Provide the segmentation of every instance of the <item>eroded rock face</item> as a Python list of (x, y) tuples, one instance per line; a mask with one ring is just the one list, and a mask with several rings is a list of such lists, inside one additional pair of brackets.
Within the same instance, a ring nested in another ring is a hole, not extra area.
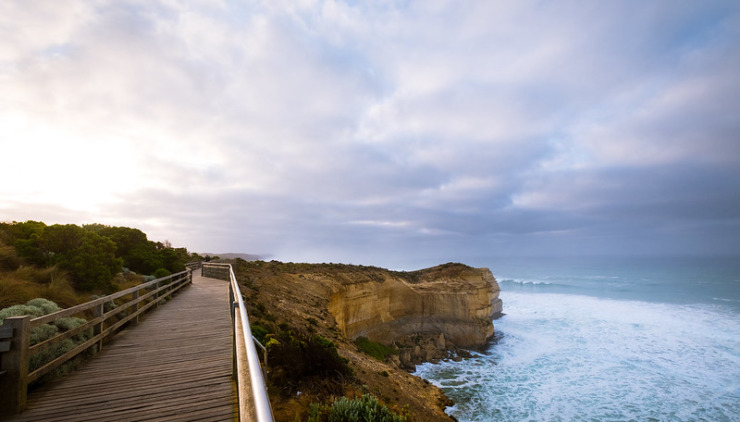
[[(441, 336), (440, 349), (451, 349), (457, 347), (481, 347), (494, 332), (492, 320), (501, 315), (502, 305), (499, 295), (500, 289), (490, 270), (486, 268), (472, 268), (458, 264), (446, 264), (441, 266), (413, 273), (406, 277), (397, 273), (390, 273), (381, 281), (369, 281), (338, 286), (331, 296), (329, 309), (343, 334), (350, 338), (364, 336), (374, 341), (390, 345), (412, 335)], [(420, 350), (419, 354), (431, 354)]]

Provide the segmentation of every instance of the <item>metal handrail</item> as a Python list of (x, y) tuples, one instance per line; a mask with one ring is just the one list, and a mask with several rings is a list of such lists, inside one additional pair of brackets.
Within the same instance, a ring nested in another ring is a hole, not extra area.
[[(231, 265), (219, 263), (204, 263), (204, 265), (224, 266), (228, 265), (229, 271), (229, 278), (233, 313), (234, 339), (236, 343), (234, 349), (236, 355), (235, 364), (235, 374), (239, 377), (248, 367), (250, 385), (246, 387), (251, 390), (254, 409), (255, 419), (252, 419), (250, 413), (242, 410), (249, 408), (248, 398), (244, 388), (238, 387), (238, 396), (241, 421), (273, 422), (274, 421), (260, 362), (251, 330), (244, 301)], [(244, 359), (239, 352), (243, 347), (246, 351), (247, 368), (244, 368)], [(237, 387), (247, 380), (237, 379)]]

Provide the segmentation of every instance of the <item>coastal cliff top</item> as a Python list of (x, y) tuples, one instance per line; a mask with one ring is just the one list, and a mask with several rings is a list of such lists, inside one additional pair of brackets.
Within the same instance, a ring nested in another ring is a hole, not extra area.
[(320, 263), (316, 264), (284, 262), (274, 261), (255, 261), (245, 262), (245, 268), (249, 270), (250, 277), (260, 279), (265, 279), (278, 274), (282, 276), (291, 275), (300, 275), (304, 277), (318, 277), (325, 278), (342, 285), (349, 285), (371, 281), (380, 283), (389, 278), (396, 278), (411, 284), (437, 283), (441, 281), (449, 282), (451, 281), (466, 282), (491, 272), (485, 268), (476, 268), (460, 263), (448, 263), (428, 268), (412, 271), (398, 271), (372, 266), (332, 263)]
[[(441, 286), (439, 280), (453, 281), (452, 285), (463, 286), (471, 283), (470, 278), (482, 285), (490, 271), (452, 263), (412, 272), (395, 271), (369, 266), (328, 263), (316, 264), (229, 260), (234, 266), (234, 270), (246, 297), (250, 321), (254, 335), (265, 335), (265, 341), (269, 342), (271, 338), (283, 343), (299, 336), (302, 344), (313, 336), (320, 343), (333, 345), (340, 356), (346, 360), (352, 374), (333, 381), (330, 392), (326, 382), (308, 379), (300, 381), (291, 373), (281, 374), (278, 368), (271, 368), (270, 382), (284, 378), (293, 383), (292, 390), (280, 385), (271, 385), (271, 391), (284, 392), (271, 397), (277, 420), (293, 421), (298, 414), (303, 421), (312, 403), (323, 403), (336, 396), (356, 397), (361, 394), (372, 394), (388, 407), (417, 421), (450, 421), (444, 410), (451, 402), (440, 389), (386, 361), (381, 361), (361, 351), (354, 340), (343, 335), (329, 308), (332, 295), (345, 288), (363, 284), (380, 285), (391, 280), (402, 281), (415, 289), (434, 284)], [(276, 362), (277, 355), (270, 354), (270, 362)], [(294, 362), (292, 367), (303, 367), (302, 362)], [(315, 366), (313, 360), (308, 366)]]

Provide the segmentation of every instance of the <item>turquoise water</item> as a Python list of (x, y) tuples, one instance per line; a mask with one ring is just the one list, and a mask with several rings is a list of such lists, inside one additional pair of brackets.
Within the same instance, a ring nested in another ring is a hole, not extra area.
[(740, 421), (740, 260), (728, 258), (494, 259), (489, 266), (500, 283), (505, 315), (495, 322), (496, 339), (484, 352), (467, 361), (421, 365), (416, 373), (442, 388), (457, 404), (448, 411), (461, 421), (644, 421)]

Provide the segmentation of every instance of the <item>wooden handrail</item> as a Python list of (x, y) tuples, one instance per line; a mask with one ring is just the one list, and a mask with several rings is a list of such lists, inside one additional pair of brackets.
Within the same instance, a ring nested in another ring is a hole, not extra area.
[(41, 325), (45, 323), (52, 322), (64, 317), (72, 315), (92, 308), (98, 305), (106, 303), (140, 290), (147, 289), (154, 285), (184, 274), (189, 274), (190, 270), (186, 270), (171, 275), (150, 281), (110, 295), (95, 299), (91, 301), (68, 308), (46, 315), (32, 319), (31, 323), (33, 327)]
[[(29, 316), (6, 318), (4, 323), (0, 328), (0, 392), (0, 415), (19, 413), (25, 408), (26, 397), (28, 384), (38, 379), (83, 352), (96, 345), (102, 349), (103, 340), (119, 331), (126, 323), (137, 323), (140, 315), (165, 300), (170, 295), (191, 284), (192, 280), (192, 267), (184, 271), (150, 281), (116, 293), (46, 315), (31, 319)], [(30, 332), (32, 328), (91, 310), (96, 316), (83, 324), (29, 347)], [(92, 328), (93, 336), (62, 355), (29, 372), (28, 363), (30, 357), (56, 344)], [(108, 311), (103, 306), (127, 295), (132, 295), (125, 302)], [(126, 310), (132, 311), (128, 315), (112, 323), (110, 319)]]

